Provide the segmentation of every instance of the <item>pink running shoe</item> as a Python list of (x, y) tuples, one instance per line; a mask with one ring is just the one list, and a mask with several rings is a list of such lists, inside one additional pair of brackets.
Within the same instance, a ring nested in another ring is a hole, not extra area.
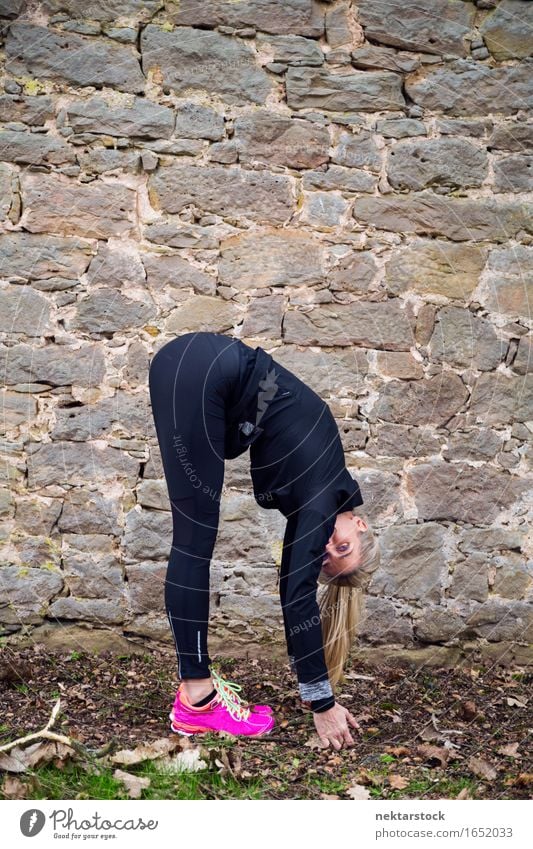
[(264, 710), (257, 710), (244, 703), (236, 691), (242, 688), (238, 685), (224, 679), (211, 668), (213, 683), (217, 693), (207, 705), (196, 707), (191, 704), (181, 686), (177, 692), (172, 711), (169, 715), (172, 731), (186, 736), (213, 731), (222, 730), (234, 735), (257, 736), (269, 733), (275, 725), (275, 719), (269, 706), (253, 706)]

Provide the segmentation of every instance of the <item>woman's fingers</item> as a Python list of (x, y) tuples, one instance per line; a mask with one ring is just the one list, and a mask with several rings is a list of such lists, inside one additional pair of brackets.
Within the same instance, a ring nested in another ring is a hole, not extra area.
[(350, 724), (355, 728), (360, 729), (360, 725), (359, 724), (352, 715), (347, 710), (347, 719)]

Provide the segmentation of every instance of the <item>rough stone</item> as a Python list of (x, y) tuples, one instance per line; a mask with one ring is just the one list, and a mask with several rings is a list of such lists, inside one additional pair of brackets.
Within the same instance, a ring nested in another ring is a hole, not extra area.
[(358, 5), (359, 15), (358, 19), (364, 30), (366, 38), (401, 48), (432, 53), (442, 53), (462, 56), (466, 55), (468, 47), (465, 36), (470, 35), (476, 10), (474, 4), (444, 0), (434, 0), (429, 8), (413, 0), (359, 0)]
[(268, 286), (289, 286), (312, 285), (324, 282), (325, 274), (322, 248), (317, 238), (306, 231), (286, 228), (264, 228), (260, 230), (250, 230), (223, 240), (220, 247), (219, 278), (221, 284), (232, 286), (240, 291), (252, 288), (262, 288)]
[(257, 222), (276, 223), (281, 224), (287, 222), (295, 208), (290, 179), (283, 175), (247, 171), (238, 167), (230, 168), (222, 166), (175, 165), (161, 169), (149, 179), (149, 187), (152, 201), (157, 208), (169, 213), (178, 213), (191, 203), (206, 213), (214, 213), (235, 220), (236, 216), (243, 216)]
[(426, 139), (417, 141), (407, 140), (400, 141), (388, 150), (388, 181), (396, 189), (418, 191), (431, 186), (444, 186), (451, 189), (481, 186), (487, 174), (487, 154), (474, 144), (463, 139), (443, 138), (439, 139)]
[(165, 85), (178, 95), (188, 95), (193, 91), (221, 97), (225, 102), (238, 104), (244, 101), (259, 104), (265, 103), (272, 87), (267, 74), (256, 64), (255, 55), (247, 45), (218, 32), (181, 25), (171, 32), (152, 24), (148, 24), (141, 32), (142, 67), (145, 75), (155, 71), (160, 74)]
[(336, 112), (390, 110), (399, 110), (406, 106), (402, 92), (400, 76), (392, 72), (384, 71), (359, 71), (349, 74), (335, 74), (323, 69), (289, 67), (286, 76), (287, 104), (292, 109), (299, 109), (316, 107), (322, 110)]
[[(303, 345), (357, 345), (371, 348), (395, 350), (408, 350), (413, 343), (412, 330), (406, 315), (395, 298), (381, 303), (369, 302), (357, 302), (339, 305), (324, 304), (307, 313), (295, 310), (288, 310), (284, 321), (285, 341)], [(338, 319), (342, 314), (342, 324)]]
[(108, 41), (84, 37), (71, 32), (65, 33), (25, 21), (13, 23), (9, 29), (5, 44), (6, 58), (6, 68), (11, 74), (45, 78), (80, 86), (110, 86), (122, 91), (135, 93), (144, 91), (146, 81), (141, 71), (136, 53), (130, 46), (124, 46)]
[(419, 520), (426, 521), (448, 520), (487, 525), (496, 520), (500, 511), (510, 508), (527, 489), (527, 482), (517, 477), (496, 470), (488, 465), (474, 467), (465, 462), (456, 462), (450, 463), (437, 460), (429, 463), (420, 463), (408, 469), (405, 475), (405, 484), (408, 495), (415, 501)]
[(388, 289), (396, 295), (411, 291), (423, 296), (435, 295), (458, 300), (466, 301), (470, 298), (478, 283), (487, 259), (488, 251), (486, 247), (468, 243), (455, 243), (439, 239), (419, 239), (413, 240), (393, 253), (391, 257), (386, 263), (386, 281)]

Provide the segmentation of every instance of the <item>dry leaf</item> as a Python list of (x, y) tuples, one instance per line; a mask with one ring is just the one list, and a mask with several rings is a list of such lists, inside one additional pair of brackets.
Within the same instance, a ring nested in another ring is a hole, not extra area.
[(193, 749), (187, 749), (178, 753), (175, 757), (165, 757), (160, 760), (158, 765), (162, 771), (169, 772), (195, 772), (201, 770), (206, 769), (208, 765), (200, 756), (200, 747)]
[(410, 783), (409, 780), (402, 776), (394, 774), (389, 774), (388, 778), (390, 785), (393, 789), (402, 790)]
[(142, 789), (150, 786), (150, 779), (125, 772), (119, 769), (115, 769), (113, 773), (113, 777), (122, 782), (125, 786), (130, 798), (140, 798)]
[(150, 743), (141, 745), (132, 750), (125, 749), (121, 750), (110, 756), (111, 763), (127, 765), (137, 764), (149, 759), (156, 759), (167, 755), (177, 749), (181, 749), (185, 748), (181, 740), (174, 738), (160, 738)]
[(317, 735), (313, 735), (303, 744), (311, 749), (322, 749), (329, 748), (329, 744), (324, 742)]
[(494, 780), (497, 776), (497, 772), (490, 763), (483, 759), (475, 756), (471, 756), (468, 761), (468, 767), (477, 777), (488, 780)]
[(522, 756), (517, 753), (519, 742), (511, 743), (502, 746), (496, 751), (500, 754), (515, 758), (519, 758)]
[(450, 750), (442, 747), (427, 745), (418, 745), (416, 748), (417, 753), (427, 760), (432, 760), (437, 759), (442, 767), (446, 766), (450, 756)]
[(398, 756), (407, 755), (407, 756), (411, 755), (411, 749), (405, 746), (400, 746), (394, 747), (384, 747), (384, 752)]
[(527, 698), (523, 701), (513, 697), (507, 697), (506, 700), (508, 706), (526, 707), (527, 705)]
[(472, 799), (472, 797), (468, 788), (464, 787), (457, 795), (455, 798), (459, 800), (460, 799)]
[(370, 798), (370, 792), (365, 786), (358, 784), (353, 784), (346, 792), (349, 797), (354, 800), (365, 800)]
[(63, 743), (56, 741), (39, 741), (23, 748), (15, 745), (9, 752), (0, 754), (0, 769), (9, 772), (20, 773), (29, 768), (33, 768), (49, 762), (59, 758), (58, 766), (61, 767), (66, 759), (75, 755), (75, 751), (69, 746)]
[(325, 800), (337, 800), (341, 798), (337, 795), (333, 794), (321, 793), (319, 798)]
[(2, 785), (2, 794), (7, 799), (23, 799), (27, 798), (28, 786), (19, 779), (8, 775), (6, 776)]

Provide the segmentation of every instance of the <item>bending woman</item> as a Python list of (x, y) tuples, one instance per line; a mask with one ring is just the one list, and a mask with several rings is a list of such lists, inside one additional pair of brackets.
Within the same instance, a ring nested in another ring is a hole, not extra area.
[[(237, 693), (240, 687), (223, 679), (213, 667), (207, 648), (209, 609), (209, 567), (217, 535), (225, 459), (233, 459), (250, 448), (250, 469), (256, 502), (264, 509), (278, 509), (287, 519), (283, 542), (279, 587), (288, 656), (298, 680), (301, 699), (312, 711), (320, 739), (338, 749), (353, 742), (348, 725), (358, 726), (353, 716), (335, 700), (333, 687), (340, 680), (360, 614), (361, 589), (379, 562), (379, 545), (358, 509), (363, 502), (358, 484), (347, 471), (338, 428), (329, 407), (314, 391), (259, 346), (253, 349), (234, 337), (201, 331), (182, 334), (163, 345), (151, 360), (149, 374), (150, 398), (172, 513), (173, 537), (165, 583), (165, 605), (176, 649), (180, 682), (170, 716), (172, 730), (185, 735), (220, 729), (239, 735), (268, 734), (275, 722), (270, 706), (246, 704)], [(317, 598), (318, 582), (328, 584), (319, 604)]]

